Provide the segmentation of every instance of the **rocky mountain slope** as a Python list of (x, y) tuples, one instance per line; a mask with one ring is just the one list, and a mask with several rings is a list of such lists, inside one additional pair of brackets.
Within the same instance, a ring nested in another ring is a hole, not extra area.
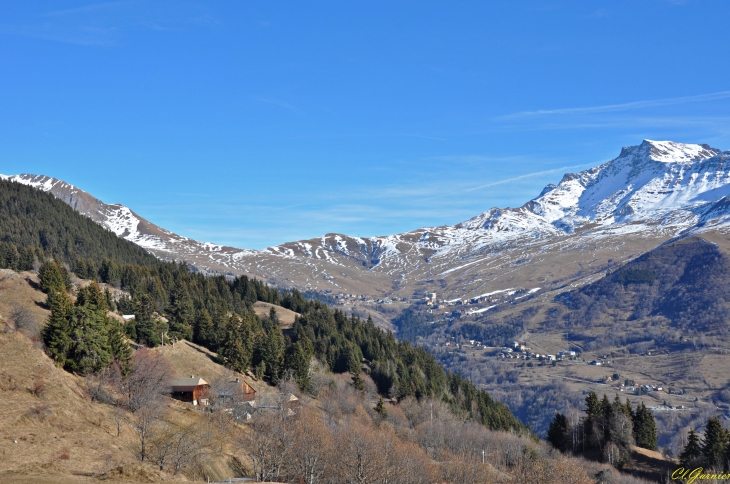
[(671, 238), (718, 229), (725, 231), (730, 215), (730, 153), (703, 145), (647, 140), (639, 145), (623, 149), (617, 158), (598, 167), (565, 176), (557, 185), (548, 185), (539, 196), (518, 208), (492, 209), (455, 226), (430, 227), (390, 236), (362, 238), (330, 233), (314, 239), (286, 243), (258, 251), (233, 248), (188, 239), (154, 225), (123, 205), (110, 205), (65, 182), (40, 175), (19, 175), (3, 177), (48, 191), (112, 231), (166, 260), (186, 260), (202, 270), (255, 276), (284, 287), (383, 296), (409, 297), (435, 291), (443, 299), (470, 298), (496, 290), (517, 289), (550, 289), (588, 282), (601, 276), (608, 266), (633, 258)]

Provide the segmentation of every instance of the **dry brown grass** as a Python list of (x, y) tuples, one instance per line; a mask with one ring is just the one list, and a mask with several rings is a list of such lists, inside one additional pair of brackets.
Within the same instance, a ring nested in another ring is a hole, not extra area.
[(257, 392), (267, 392), (276, 390), (264, 382), (254, 380), (252, 376), (239, 374), (220, 365), (215, 361), (216, 354), (205, 348), (196, 344), (183, 340), (172, 346), (159, 347), (154, 350), (162, 353), (170, 363), (174, 370), (177, 377), (196, 375), (209, 382), (237, 377), (245, 379)]
[[(6, 324), (0, 323), (0, 331), (7, 325), (11, 329), (16, 329), (16, 322), (13, 317), (13, 313), (19, 309), (26, 310), (27, 318), (31, 320), (31, 324), (39, 331), (50, 313), (45, 307), (46, 294), (35, 290), (32, 286), (39, 283), (36, 273), (30, 272), (17, 273), (8, 269), (0, 269), (0, 315), (0, 319)], [(30, 336), (37, 337), (37, 331), (30, 331), (23, 329), (24, 333)]]
[[(86, 392), (86, 381), (83, 377), (70, 374), (55, 366), (37, 342), (15, 329), (10, 320), (7, 325), (0, 323), (0, 406), (0, 483), (42, 483), (57, 484), (95, 482), (102, 479), (106, 482), (134, 482), (185, 481), (184, 475), (174, 479), (170, 475), (159, 471), (152, 465), (139, 463), (136, 457), (137, 439), (132, 429), (125, 425), (117, 438), (113, 407), (91, 401)], [(0, 315), (4, 320), (13, 304), (26, 304), (42, 324), (49, 313), (41, 305), (46, 296), (32, 286), (37, 277), (31, 273), (17, 273), (2, 270), (0, 274)], [(180, 375), (194, 373), (212, 379), (230, 374), (227, 370), (214, 362), (212, 352), (191, 343), (181, 342), (174, 347), (159, 348)], [(203, 421), (205, 415), (188, 405), (170, 400), (164, 419), (169, 423), (183, 425)], [(226, 447), (223, 453), (210, 456), (203, 469), (212, 479), (223, 479), (236, 476), (229, 464), (231, 456)], [(252, 382), (257, 390), (266, 391), (264, 383)]]
[[(26, 337), (18, 332), (0, 334), (0, 379), (3, 397), (0, 401), (0, 450), (4, 456), (0, 464), (0, 479), (16, 481), (19, 476), (55, 474), (93, 475), (106, 471), (111, 464), (134, 463), (134, 437), (129, 429), (124, 429), (120, 437), (114, 437), (111, 407), (93, 403), (86, 397), (84, 380), (55, 367), (52, 361)], [(43, 380), (45, 388), (39, 396), (32, 392), (39, 379)]]
[(253, 308), (255, 313), (261, 318), (268, 317), (271, 307), (275, 308), (280, 321), (280, 326), (284, 329), (289, 329), (293, 324), (296, 316), (300, 315), (295, 312), (277, 305), (259, 301), (259, 302), (254, 303)]

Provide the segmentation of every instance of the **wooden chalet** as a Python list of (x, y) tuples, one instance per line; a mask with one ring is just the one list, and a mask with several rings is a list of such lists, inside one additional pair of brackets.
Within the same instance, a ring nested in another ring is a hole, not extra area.
[(190, 402), (194, 405), (207, 405), (210, 394), (210, 385), (202, 378), (191, 376), (192, 377), (177, 378), (172, 381), (171, 386), (171, 394), (172, 398), (185, 402)]
[(293, 410), (299, 409), (300, 404), (299, 399), (294, 395), (290, 393), (272, 393), (274, 392), (262, 394), (255, 403), (255, 408), (260, 409)]
[(236, 379), (227, 381), (216, 388), (216, 393), (219, 400), (224, 406), (228, 407), (245, 402), (255, 402), (256, 398), (256, 391), (246, 382), (238, 378), (234, 378)]

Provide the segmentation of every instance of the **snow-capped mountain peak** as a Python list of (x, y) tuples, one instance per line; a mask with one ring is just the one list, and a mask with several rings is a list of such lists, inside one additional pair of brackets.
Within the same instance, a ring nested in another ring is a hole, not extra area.
[[(518, 208), (493, 208), (457, 225), (425, 228), (388, 236), (363, 238), (337, 234), (283, 244), (258, 251), (238, 249), (192, 240), (172, 233), (152, 224), (122, 205), (107, 205), (72, 185), (45, 176), (19, 175), (5, 178), (48, 191), (118, 235), (143, 247), (164, 260), (187, 260), (202, 269), (255, 275), (285, 286), (358, 290), (362, 292), (387, 292), (394, 287), (405, 288), (416, 281), (478, 273), (481, 266), (494, 270), (491, 284), (500, 279), (500, 266), (510, 274), (509, 261), (542, 258), (546, 252), (572, 250), (581, 255), (589, 246), (595, 255), (598, 246), (615, 252), (629, 241), (637, 249), (674, 237), (713, 229), (725, 230), (730, 227), (730, 154), (707, 145), (645, 140), (641, 144), (622, 149), (618, 157), (597, 167), (564, 176), (557, 185), (548, 185), (537, 197)], [(563, 270), (551, 269), (543, 275), (546, 281), (565, 273), (582, 255), (574, 257)], [(624, 258), (637, 252), (622, 251)], [(509, 288), (519, 284), (511, 280)]]
[(635, 148), (638, 152), (654, 161), (666, 163), (681, 163), (685, 164), (709, 158), (720, 153), (720, 150), (713, 148), (706, 144), (686, 144), (669, 141), (662, 141), (644, 140), (642, 144)]

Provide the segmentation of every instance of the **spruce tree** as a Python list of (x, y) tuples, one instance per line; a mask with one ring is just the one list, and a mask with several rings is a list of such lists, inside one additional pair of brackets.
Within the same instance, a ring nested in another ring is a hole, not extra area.
[(124, 322), (123, 328), (124, 332), (127, 336), (127, 337), (133, 341), (138, 341), (138, 336), (137, 332), (136, 319), (129, 319)]
[(212, 319), (209, 313), (206, 309), (202, 309), (197, 313), (194, 337), (195, 343), (205, 346), (210, 346), (214, 340), (213, 324)]
[(244, 344), (240, 328), (231, 324), (227, 331), (226, 336), (222, 344), (218, 355), (224, 365), (237, 371), (243, 373), (248, 370), (251, 358)]
[(55, 292), (65, 291), (70, 289), (70, 280), (67, 272), (63, 266), (52, 260), (50, 260), (43, 263), (39, 269), (38, 273), (40, 280), (40, 287), (42, 291), (48, 294)]
[(271, 307), (269, 312), (269, 316), (268, 318), (272, 325), (273, 324), (280, 325), (280, 321), (277, 313), (275, 308)]
[(170, 337), (182, 339), (192, 340), (192, 326), (195, 314), (193, 302), (189, 294), (189, 290), (187, 286), (184, 282), (178, 280), (174, 288), (170, 294), (170, 303), (167, 312), (169, 316), (170, 332)]
[(687, 442), (680, 456), (680, 463), (686, 468), (693, 468), (699, 464), (703, 457), (702, 447), (701, 446), (699, 437), (694, 430), (690, 430), (689, 433)]
[(290, 345), (287, 350), (286, 367), (291, 369), (299, 386), (303, 391), (307, 391), (309, 389), (311, 382), (309, 372), (309, 364), (310, 358), (299, 342), (297, 342)]
[(114, 361), (118, 362), (123, 373), (126, 374), (129, 369), (129, 364), (132, 356), (131, 349), (128, 344), (122, 324), (109, 318), (109, 323), (107, 335), (110, 353)]
[(590, 419), (597, 417), (601, 415), (601, 404), (595, 392), (591, 391), (587, 396), (585, 400), (586, 406), (586, 417)]
[(104, 294), (107, 305), (110, 311), (116, 311), (116, 306), (112, 295), (109, 289), (105, 287)]
[(633, 421), (633, 426), (634, 438), (637, 446), (651, 450), (656, 450), (657, 446), (657, 432), (655, 420), (652, 413), (642, 402), (637, 408)]
[(154, 307), (152, 299), (149, 295), (145, 294), (137, 302), (135, 312), (135, 321), (137, 337), (137, 342), (145, 345), (149, 347), (157, 347), (162, 341), (161, 328), (158, 328), (158, 321), (153, 317), (154, 311)]
[(67, 356), (71, 343), (71, 328), (69, 322), (69, 317), (72, 306), (71, 301), (65, 291), (49, 293), (48, 302), (51, 312), (46, 325), (42, 331), (42, 336), (47, 354), (60, 366), (65, 366)]
[(357, 358), (352, 350), (348, 348), (350, 357), (350, 362), (349, 366), (352, 377), (352, 383), (354, 388), (360, 391), (364, 391), (364, 382), (361, 376), (361, 365)]
[(589, 449), (596, 445), (596, 440), (602, 436), (600, 435), (596, 435), (596, 426), (600, 421), (602, 414), (601, 402), (595, 392), (590, 391), (585, 400), (586, 406), (586, 416), (583, 421), (583, 429), (585, 437), (585, 441)]
[(229, 320), (226, 310), (222, 304), (218, 304), (214, 310), (212, 320), (213, 324), (212, 328), (212, 340), (208, 342), (208, 347), (214, 351), (217, 351), (222, 343), (226, 336)]
[(632, 406), (632, 405), (628, 397), (627, 396), (625, 403), (624, 410), (627, 416), (633, 421), (634, 416), (634, 412)]
[(610, 419), (613, 411), (613, 408), (606, 394), (604, 394), (602, 399), (601, 402), (601, 416), (607, 420)]
[(380, 396), (378, 402), (374, 409), (375, 411), (379, 416), (381, 420), (382, 421), (386, 420), (388, 415), (387, 409), (384, 403), (382, 396)]
[(262, 350), (262, 359), (265, 364), (265, 378), (273, 384), (277, 384), (281, 377), (282, 372), (284, 368), (285, 343), (283, 334), (279, 325), (267, 319), (265, 326), (265, 335)]
[(109, 308), (106, 295), (101, 289), (98, 283), (94, 282), (82, 288), (77, 291), (75, 306), (91, 306), (100, 311), (106, 312)]
[(81, 374), (90, 373), (96, 373), (111, 364), (111, 356), (107, 332), (109, 324), (106, 314), (101, 312), (91, 305), (75, 306), (70, 313), (71, 339), (67, 358), (64, 367), (69, 371)]
[(557, 412), (549, 427), (547, 435), (547, 441), (554, 447), (564, 453), (569, 448), (568, 433), (568, 425), (566, 416)]
[(702, 443), (702, 452), (706, 464), (709, 468), (718, 469), (723, 465), (723, 457), (727, 443), (727, 434), (718, 417), (710, 417), (707, 422), (704, 437)]

